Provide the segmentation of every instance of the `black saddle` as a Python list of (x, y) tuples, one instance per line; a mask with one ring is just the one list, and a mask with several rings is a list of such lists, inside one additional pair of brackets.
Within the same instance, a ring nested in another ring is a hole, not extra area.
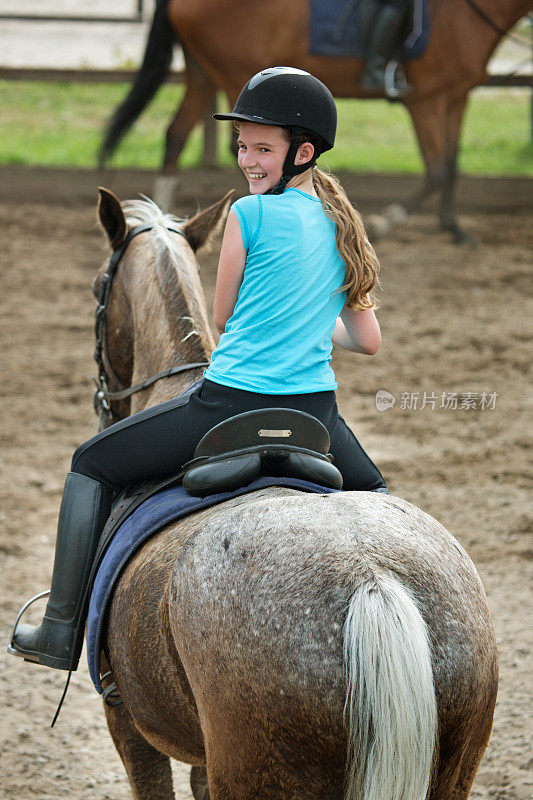
[(337, 489), (342, 488), (342, 477), (339, 471), (332, 463), (332, 457), (328, 452), (330, 443), (328, 431), (318, 419), (307, 413), (283, 408), (269, 408), (242, 413), (228, 419), (212, 428), (200, 441), (195, 451), (194, 458), (184, 466), (183, 486), (193, 495), (201, 497), (221, 491), (227, 491), (249, 483), (260, 474), (267, 475), (296, 477)]

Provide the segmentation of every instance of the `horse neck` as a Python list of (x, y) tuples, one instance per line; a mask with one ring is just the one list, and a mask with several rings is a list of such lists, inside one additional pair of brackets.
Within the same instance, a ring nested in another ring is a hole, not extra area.
[[(209, 326), (204, 294), (199, 278), (196, 260), (185, 244), (179, 251), (167, 247), (155, 248), (153, 241), (148, 259), (141, 256), (132, 274), (128, 293), (132, 310), (133, 365), (132, 384), (138, 383), (170, 367), (191, 363), (208, 361), (215, 344)], [(150, 389), (132, 397), (131, 413), (174, 397), (185, 389), (201, 375), (201, 370), (193, 370), (156, 382)]]
[[(531, 4), (531, 0), (465, 0), (430, 0), (433, 20), (432, 53), (441, 66), (435, 70), (445, 78), (447, 87), (453, 84), (454, 80), (469, 83), (473, 86), (484, 82), (486, 66), (496, 47), (503, 37), (503, 32), (508, 31), (528, 10)], [(450, 61), (450, 52), (455, 53), (455, 61), (461, 68), (459, 72), (454, 72), (454, 61)]]
[[(516, 22), (528, 13), (531, 9), (531, 0), (507, 0), (503, 3), (502, 0), (471, 0), (493, 23), (504, 31), (510, 30)], [(501, 37), (495, 30), (492, 33), (498, 41)], [(485, 22), (488, 34), (491, 26)], [(467, 4), (467, 0), (463, 1)]]

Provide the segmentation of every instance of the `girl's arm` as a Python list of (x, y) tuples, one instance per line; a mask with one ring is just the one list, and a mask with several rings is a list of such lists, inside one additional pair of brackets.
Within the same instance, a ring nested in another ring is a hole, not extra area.
[(224, 332), (226, 323), (232, 315), (234, 310), (242, 280), (246, 259), (246, 251), (243, 244), (241, 232), (238, 220), (234, 211), (230, 210), (226, 224), (219, 258), (213, 312), (213, 318), (216, 327), (221, 334)]
[(332, 342), (337, 345), (353, 352), (371, 355), (376, 353), (381, 343), (381, 334), (379, 324), (375, 315), (374, 309), (355, 310), (344, 306), (340, 315), (337, 319), (332, 337)]

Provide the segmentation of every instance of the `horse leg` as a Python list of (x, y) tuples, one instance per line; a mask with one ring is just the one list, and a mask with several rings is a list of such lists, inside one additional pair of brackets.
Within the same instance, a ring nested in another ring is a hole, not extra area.
[(238, 142), (238, 132), (236, 129), (232, 129), (230, 144), (230, 151), (235, 158), (237, 158), (239, 149)]
[(176, 162), (183, 149), (187, 139), (192, 129), (205, 115), (216, 95), (216, 88), (212, 81), (195, 61), (187, 54), (186, 63), (186, 91), (178, 110), (166, 133), (166, 146), (162, 170), (163, 175), (173, 175), (176, 171)]
[[(249, 686), (245, 688), (246, 699), (237, 699), (238, 686), (247, 683), (244, 679), (230, 687), (227, 693), (203, 691), (198, 712), (205, 723), (202, 728), (208, 767), (194, 767), (191, 771), (191, 785), (195, 800), (284, 800), (295, 798), (299, 800), (340, 800), (343, 795), (346, 749), (342, 725), (333, 733), (324, 727), (324, 720), (318, 716), (308, 720), (309, 728), (298, 718), (296, 710), (285, 704), (285, 692), (277, 689), (282, 702), (277, 706), (276, 698), (270, 698), (268, 711), (262, 708), (259, 698), (264, 687), (259, 677), (254, 672), (254, 685), (257, 689), (258, 708), (254, 709), (250, 706)], [(203, 654), (198, 658), (204, 670), (206, 663)], [(299, 708), (306, 705), (303, 699)]]
[(432, 194), (436, 191), (442, 189), (446, 170), (444, 166), (446, 139), (447, 102), (445, 95), (434, 97), (414, 103), (407, 107), (411, 115), (415, 131), (426, 169), (425, 185), (403, 204), (407, 212), (411, 213), (419, 208), (422, 203)]
[(489, 740), (492, 727), (492, 715), (491, 717), (486, 738), (484, 742), (476, 741), (475, 746), (471, 745), (471, 752), (467, 753), (463, 759), (457, 781), (454, 790), (450, 793), (446, 795), (442, 793), (441, 800), (467, 800), (470, 796), (474, 781), (487, 746)]
[(440, 208), (440, 222), (442, 230), (450, 232), (457, 244), (465, 244), (476, 245), (475, 239), (465, 231), (456, 219), (455, 210), (456, 171), (460, 128), (468, 96), (464, 95), (450, 103), (448, 114), (447, 147), (445, 166), (445, 174), (442, 189)]
[(490, 738), (494, 705), (496, 697), (497, 686), (495, 686), (492, 700), (489, 705), (480, 724), (480, 728), (473, 731), (464, 731), (458, 742), (456, 737), (451, 736), (447, 743), (441, 743), (441, 751), (439, 759), (439, 768), (430, 792), (428, 800), (467, 800), (470, 796), (473, 784), (482, 759)]
[[(440, 719), (441, 731), (439, 739), (439, 751), (437, 765), (428, 800), (468, 800), (478, 769), (491, 736), (494, 710), (498, 691), (498, 669), (496, 653), (494, 653), (493, 661), (484, 665), (483, 676), (479, 676), (477, 686), (473, 674), (472, 683), (471, 704), (467, 702), (459, 718), (454, 718), (453, 707), (449, 706)], [(482, 667), (478, 662), (478, 671)]]
[(408, 214), (414, 210), (434, 191), (440, 191), (440, 208), (439, 217), (441, 230), (452, 233), (456, 244), (475, 243), (474, 239), (465, 232), (455, 217), (455, 200), (456, 170), (459, 134), (467, 96), (464, 92), (452, 99), (448, 96), (442, 95), (437, 101), (433, 98), (423, 102), (414, 103), (409, 108), (426, 168), (426, 185), (403, 205)]
[(216, 87), (196, 62), (187, 55), (186, 62), (186, 91), (178, 110), (166, 133), (166, 145), (161, 174), (156, 177), (153, 192), (155, 202), (164, 210), (168, 210), (172, 203), (174, 193), (178, 183), (176, 163), (194, 126), (205, 116), (216, 95)]
[(426, 174), (423, 186), (419, 189), (406, 201), (402, 203), (395, 203), (383, 209), (380, 215), (372, 215), (368, 217), (370, 232), (373, 239), (377, 239), (390, 233), (392, 229), (406, 220), (407, 216), (417, 210), (424, 201), (436, 191), (442, 188), (445, 174), (444, 165), (446, 110), (446, 99), (444, 95), (437, 98), (433, 97), (406, 104), (411, 115), (416, 134), (426, 169)]
[(208, 785), (207, 772), (205, 767), (194, 766), (191, 768), (190, 781), (191, 789), (195, 800), (210, 800), (210, 795)]
[[(137, 729), (129, 712), (124, 705), (111, 706), (104, 704), (106, 718), (109, 730), (116, 748), (124, 765), (129, 779), (132, 792), (133, 800), (174, 800), (173, 786), (170, 759), (147, 742)], [(209, 800), (207, 795), (203, 800)]]

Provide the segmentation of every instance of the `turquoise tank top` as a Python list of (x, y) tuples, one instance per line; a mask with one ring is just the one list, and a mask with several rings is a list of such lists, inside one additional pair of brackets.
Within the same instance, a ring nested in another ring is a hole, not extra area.
[(238, 219), (247, 256), (242, 282), (233, 314), (227, 323), (205, 375), (210, 381), (231, 387), (264, 394), (300, 394), (336, 389), (337, 385), (331, 365), (332, 335), (336, 321), (346, 300), (346, 292), (336, 292), (345, 281), (345, 266), (336, 248), (334, 222), (326, 216), (320, 200), (294, 188), (289, 188), (281, 195), (249, 195), (235, 202), (232, 207)]

